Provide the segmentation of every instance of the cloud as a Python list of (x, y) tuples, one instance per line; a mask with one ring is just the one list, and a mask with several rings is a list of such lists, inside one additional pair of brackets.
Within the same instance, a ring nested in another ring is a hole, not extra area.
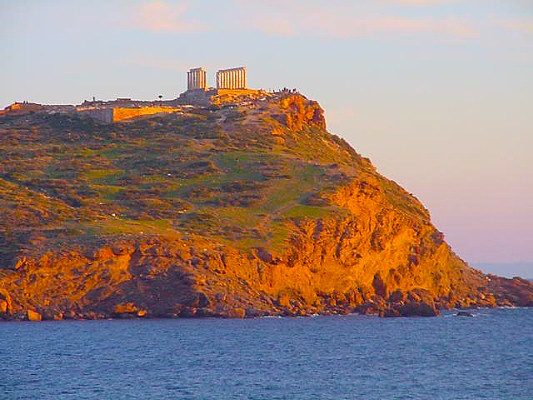
[[(234, 0), (232, 19), (244, 21), (236, 25), (218, 21), (211, 25), (199, 20), (192, 20), (189, 14), (189, 2), (174, 2), (158, 0), (141, 3), (134, 10), (128, 25), (140, 30), (164, 33), (214, 31), (256, 31), (284, 37), (319, 37), (335, 39), (374, 38), (390, 38), (410, 36), (457, 38), (461, 39), (472, 38), (479, 34), (472, 21), (451, 15), (447, 16), (408, 16), (391, 13), (392, 9), (377, 13), (355, 3), (333, 3), (327, 6), (300, 1), (286, 2), (279, 0), (265, 0), (254, 2)], [(426, 5), (457, 1), (455, 0), (384, 0), (384, 2), (411, 5)]]
[(159, 32), (196, 32), (208, 30), (208, 25), (198, 22), (191, 21), (186, 18), (186, 14), (188, 10), (188, 3), (181, 2), (177, 4), (160, 1), (152, 1), (141, 4), (134, 9), (133, 16), (131, 23), (135, 28), (148, 31)]
[(289, 2), (280, 0), (264, 0), (252, 2), (244, 0), (233, 0), (240, 13), (240, 19), (248, 30), (262, 32), (287, 37), (320, 37), (336, 39), (371, 38), (379, 38), (384, 39), (417, 35), (421, 37), (465, 39), (479, 36), (478, 27), (475, 21), (465, 16), (460, 16), (449, 10), (443, 15), (439, 13), (421, 15), (417, 13), (406, 14), (405, 10), (401, 10), (401, 5), (412, 6), (432, 5), (457, 2), (459, 0), (382, 0), (369, 2), (343, 1), (330, 1), (326, 6), (323, 2), (307, 0), (293, 0)]
[(300, 14), (297, 18), (285, 17), (279, 14), (252, 18), (249, 26), (253, 29), (257, 29), (272, 34), (283, 36), (312, 36), (343, 39), (366, 37), (378, 37), (400, 35), (431, 34), (457, 38), (469, 38), (477, 36), (478, 32), (469, 21), (456, 17), (434, 18), (427, 17), (423, 18), (410, 18), (395, 16), (385, 16), (377, 15), (357, 16), (341, 13), (322, 10), (318, 12), (308, 12)]
[(388, 2), (393, 3), (395, 3), (403, 5), (424, 6), (442, 4), (457, 2), (457, 0), (388, 0)]
[(508, 20), (500, 21), (500, 26), (505, 29), (521, 33), (528, 34), (533, 34), (533, 20), (518, 20)]

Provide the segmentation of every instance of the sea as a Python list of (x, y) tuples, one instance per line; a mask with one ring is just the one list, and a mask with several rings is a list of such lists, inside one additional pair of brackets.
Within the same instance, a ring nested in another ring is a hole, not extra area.
[(418, 399), (431, 400), (490, 399), (533, 400), (533, 309), (472, 309), (473, 317), (456, 317), (452, 311), (433, 318), (382, 318), (352, 315), (291, 318), (223, 319), (172, 319), (35, 322), (0, 322), (0, 399), (274, 399), (362, 399), (367, 400)]

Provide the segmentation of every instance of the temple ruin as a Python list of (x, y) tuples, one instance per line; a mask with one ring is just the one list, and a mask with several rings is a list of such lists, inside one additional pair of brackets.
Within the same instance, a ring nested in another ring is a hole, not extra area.
[(217, 71), (216, 76), (216, 85), (217, 89), (246, 89), (247, 85), (246, 78), (246, 67), (236, 67), (238, 68), (233, 68), (221, 70)]
[(161, 95), (159, 100), (133, 100), (129, 98), (121, 97), (110, 101), (96, 100), (94, 96), (92, 101), (85, 101), (78, 105), (47, 105), (25, 102), (16, 102), (0, 110), (0, 117), (38, 112), (52, 114), (58, 113), (65, 114), (75, 113), (79, 115), (83, 115), (104, 123), (112, 123), (151, 115), (169, 113), (182, 113), (187, 112), (188, 107), (198, 106), (205, 107), (213, 105), (242, 104), (260, 99), (264, 99), (269, 95), (265, 90), (247, 89), (247, 73), (245, 66), (233, 68), (223, 69), (216, 71), (216, 87), (208, 87), (207, 72), (203, 67), (191, 68), (187, 73), (187, 90), (174, 99), (170, 100), (163, 100)]
[[(241, 67), (217, 70), (216, 75), (216, 90), (246, 90), (247, 86), (247, 80), (246, 67)], [(209, 88), (207, 84), (207, 73), (205, 69), (201, 67), (191, 68), (187, 73), (187, 91), (206, 91), (213, 90), (213, 88)]]
[(187, 90), (206, 90), (207, 86), (207, 72), (201, 67), (197, 67), (199, 68), (194, 68), (190, 69), (187, 73)]

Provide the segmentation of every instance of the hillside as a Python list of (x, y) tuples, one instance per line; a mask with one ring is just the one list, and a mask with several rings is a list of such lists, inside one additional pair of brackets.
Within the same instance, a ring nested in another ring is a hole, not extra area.
[(368, 159), (361, 157), (345, 141), (327, 132), (320, 106), (300, 95), (286, 93), (252, 101), (190, 108), (183, 112), (135, 119), (107, 125), (76, 114), (32, 113), (0, 117), (0, 316), (5, 319), (141, 317), (299, 315), (359, 312), (386, 316), (435, 315), (438, 309), (451, 307), (533, 305), (533, 284), (524, 280), (487, 276), (467, 266), (447, 245), (442, 234), (431, 223), (429, 213), (417, 199), (377, 172)]

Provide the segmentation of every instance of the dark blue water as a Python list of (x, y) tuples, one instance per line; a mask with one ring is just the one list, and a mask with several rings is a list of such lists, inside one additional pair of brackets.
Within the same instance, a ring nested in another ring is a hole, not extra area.
[(385, 319), (359, 316), (238, 320), (151, 320), (15, 323), (0, 323), (0, 399), (332, 399), (514, 399), (533, 399), (533, 309), (508, 309), (503, 310), (478, 310), (476, 318), (442, 317), (437, 318)]

